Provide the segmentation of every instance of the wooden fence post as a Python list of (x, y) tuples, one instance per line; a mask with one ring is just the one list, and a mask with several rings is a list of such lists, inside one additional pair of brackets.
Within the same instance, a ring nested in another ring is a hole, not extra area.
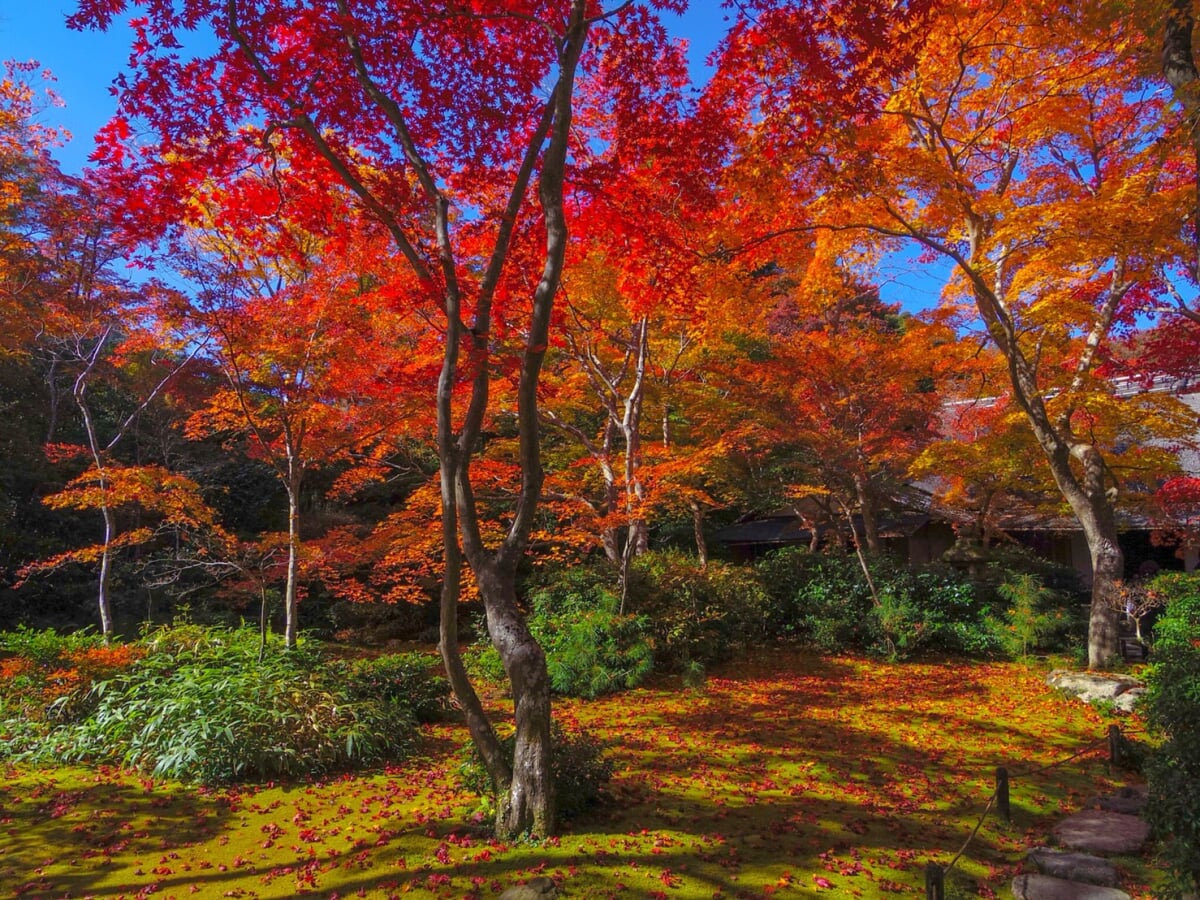
[(926, 900), (945, 900), (944, 877), (944, 873), (941, 867), (937, 863), (931, 862), (926, 865)]
[(996, 772), (996, 787), (995, 791), (997, 812), (1000, 818), (1006, 823), (1011, 823), (1011, 816), (1009, 782), (1009, 776), (1006, 767), (997, 767)]
[(1108, 729), (1108, 742), (1110, 766), (1114, 768), (1120, 768), (1123, 763), (1123, 735), (1122, 737), (1120, 726), (1116, 724), (1111, 724)]

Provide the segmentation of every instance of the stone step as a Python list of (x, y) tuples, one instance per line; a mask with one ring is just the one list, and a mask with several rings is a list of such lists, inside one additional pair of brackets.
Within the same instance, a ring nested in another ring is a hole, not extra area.
[(1068, 880), (1040, 874), (1024, 874), (1016, 877), (1011, 885), (1015, 900), (1131, 900), (1130, 895), (1116, 888)]
[(1148, 792), (1145, 785), (1130, 785), (1122, 788), (1112, 793), (1094, 798), (1087, 803), (1087, 807), (1132, 815), (1138, 815), (1143, 812), (1147, 803)]
[(1149, 837), (1149, 826), (1139, 816), (1093, 809), (1079, 812), (1059, 822), (1051, 831), (1057, 844), (1070, 849), (1097, 855), (1138, 855)]
[(1082, 882), (1102, 886), (1115, 887), (1118, 879), (1115, 866), (1107, 859), (1087, 854), (1044, 847), (1038, 847), (1030, 850), (1025, 858), (1042, 874), (1074, 882)]

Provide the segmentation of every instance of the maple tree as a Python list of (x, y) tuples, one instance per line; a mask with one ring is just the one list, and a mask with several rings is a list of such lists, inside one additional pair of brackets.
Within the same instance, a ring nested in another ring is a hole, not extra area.
[[(349, 480), (368, 478), (371, 456), (364, 452), (395, 436), (412, 397), (411, 379), (431, 374), (402, 352), (413, 347), (413, 336), (402, 333), (387, 275), (381, 269), (380, 236), (355, 229), (360, 223), (324, 186), (307, 184), (295, 172), (306, 170), (302, 159), (290, 158), (286, 164), (276, 159), (271, 171), (247, 173), (235, 180), (209, 185), (198, 194), (190, 237), (192, 262), (187, 273), (202, 286), (197, 302), (184, 315), (183, 327), (206, 344), (206, 356), (224, 380), (192, 415), (186, 429), (191, 437), (219, 434), (228, 442), (246, 437), (253, 455), (267, 460), (283, 485), (288, 501), (284, 602), (286, 647), (295, 647), (298, 629), (298, 596), (303, 552), (301, 500), (307, 472), (351, 461), (355, 470), (342, 476)], [(277, 209), (286, 195), (285, 215), (261, 216), (262, 208)]]
[[(703, 470), (722, 450), (717, 416), (703, 426), (695, 421), (701, 405), (691, 394), (722, 352), (720, 329), (728, 320), (720, 305), (741, 302), (737, 291), (721, 296), (722, 263), (708, 259), (709, 238), (723, 217), (716, 188), (722, 155), (730, 141), (723, 112), (686, 96), (687, 64), (679, 45), (666, 45), (640, 84), (598, 89), (592, 81), (581, 103), (580, 118), (595, 135), (579, 179), (584, 198), (577, 213), (559, 323), (549, 362), (551, 373), (545, 416), (576, 443), (601, 479), (599, 491), (589, 490), (590, 473), (575, 478), (574, 494), (585, 497), (596, 518), (601, 547), (626, 584), (630, 560), (648, 550), (652, 517), (682, 509), (694, 521), (698, 554), (705, 556), (702, 509), (714, 501), (703, 488)], [(622, 109), (640, 91), (634, 128)], [(615, 92), (618, 102), (604, 102)]]
[(940, 439), (930, 444), (914, 461), (909, 471), (914, 478), (928, 479), (938, 500), (950, 508), (964, 511), (970, 518), (965, 537), (986, 549), (1001, 530), (1000, 515), (1011, 508), (1011, 501), (1018, 497), (1046, 514), (1054, 512), (1052, 497), (1057, 493), (1042, 462), (1040, 450), (1029, 431), (1022, 412), (997, 385), (994, 389), (979, 396), (951, 400), (943, 415)]
[[(549, 767), (550, 701), (544, 659), (516, 604), (514, 574), (531, 536), (541, 482), (536, 390), (566, 243), (564, 193), (575, 83), (586, 41), (596, 22), (608, 22), (629, 67), (654, 57), (652, 39), (663, 34), (642, 4), (622, 3), (607, 9), (579, 0), (460, 4), (338, 0), (317, 4), (184, 0), (144, 4), (134, 21), (133, 71), (118, 84), (120, 112), (103, 133), (99, 161), (127, 192), (130, 223), (150, 232), (171, 225), (196, 179), (224, 179), (245, 162), (270, 159), (283, 133), (302, 141), (314, 151), (310, 178), (340, 181), (390, 237), (395, 251), (415, 275), (413, 302), (441, 314), (442, 365), (436, 399), (444, 557), (440, 643), (449, 677), (498, 792), (497, 831), (507, 834), (554, 829), (553, 792)], [(521, 487), (505, 536), (489, 547), (479, 527), (471, 468), (489, 408), (493, 346), (519, 298), (528, 298), (515, 359)], [(456, 612), (464, 560), (470, 565), (487, 609), (489, 630), (511, 680), (517, 734), (513, 760), (508, 760), (459, 659)], [(105, 27), (128, 5), (120, 0), (82, 0), (74, 25)], [(202, 27), (216, 35), (217, 50), (186, 58), (177, 52), (182, 30)], [(139, 145), (128, 139), (139, 121), (156, 137)], [(513, 251), (539, 239), (542, 250)], [(665, 0), (651, 5), (681, 9), (682, 3)], [(529, 202), (536, 181), (538, 204)]]
[[(897, 308), (879, 302), (877, 291), (831, 261), (825, 252), (817, 252), (789, 299), (793, 306), (776, 311), (771, 339), (772, 365), (764, 368), (773, 401), (771, 439), (794, 446), (804, 482), (831, 497), (839, 520), (857, 508), (862, 520), (862, 539), (851, 521), (855, 546), (862, 544), (874, 555), (882, 552), (878, 520), (885, 504), (894, 496), (912, 460), (932, 439), (947, 380), (952, 376), (953, 357), (940, 348), (954, 347), (953, 336), (947, 326), (899, 317)], [(761, 380), (755, 387), (763, 395)]]
[[(97, 605), (102, 633), (107, 640), (114, 628), (109, 591), (113, 553), (122, 547), (148, 540), (154, 532), (138, 527), (121, 534), (116, 509), (134, 502), (163, 514), (171, 522), (204, 515), (192, 485), (155, 466), (129, 465), (114, 454), (141, 416), (200, 350), (161, 343), (153, 332), (147, 311), (169, 290), (152, 282), (137, 286), (117, 274), (116, 265), (125, 251), (113, 234), (104, 193), (83, 180), (52, 172), (43, 180), (36, 235), (31, 240), (37, 255), (17, 313), (8, 320), (28, 337), (27, 350), (45, 367), (50, 406), (45, 441), (48, 456), (57, 461), (78, 457), (86, 458), (90, 467), (63, 491), (43, 498), (53, 508), (97, 509), (103, 521), (102, 542), (62, 553), (25, 567), (22, 577), (70, 562), (97, 563)], [(58, 444), (56, 433), (63, 390), (72, 398), (81, 420), (84, 444)], [(97, 386), (105, 383), (130, 390), (133, 406), (116, 416), (98, 414), (94, 395)]]
[[(19, 322), (18, 305), (35, 281), (37, 273), (37, 249), (34, 243), (40, 214), (44, 208), (41, 199), (44, 187), (49, 187), (59, 175), (49, 153), (62, 139), (61, 132), (37, 122), (42, 100), (31, 80), (37, 69), (36, 62), (19, 63), (9, 60), (3, 62), (3, 75), (0, 79), (0, 311), (8, 321)], [(27, 335), (21, 332), (5, 331), (2, 348), (8, 352), (19, 352)], [(43, 102), (52, 103), (57, 99), (51, 92)], [(41, 78), (48, 79), (50, 74), (42, 71)]]
[(1115, 344), (1163, 290), (1158, 274), (1159, 244), (1176, 227), (1180, 197), (1172, 159), (1156, 142), (1163, 123), (1163, 98), (1132, 61), (1140, 36), (1126, 18), (1099, 23), (1076, 6), (1030, 3), (999, 8), (947, 2), (890, 57), (906, 65), (864, 67), (859, 105), (849, 109), (848, 127), (836, 128), (822, 116), (813, 117), (798, 138), (788, 116), (812, 95), (802, 71), (817, 85), (829, 82), (819, 60), (782, 50), (768, 54), (777, 67), (735, 83), (760, 105), (770, 103), (770, 114), (747, 135), (746, 156), (787, 158), (793, 178), (803, 178), (815, 203), (803, 212), (783, 210), (774, 224), (781, 228), (863, 229), (917, 243), (930, 258), (943, 258), (954, 270), (946, 300), (969, 304), (1006, 361), (1013, 399), (1021, 407), (1061, 492), (1084, 531), (1092, 556), (1093, 598), (1088, 647), (1091, 666), (1105, 665), (1116, 653), (1116, 620), (1108, 595), (1123, 573), (1123, 555), (1116, 536), (1115, 499), (1122, 485), (1106, 461), (1112, 446), (1093, 426), (1100, 419), (1118, 418), (1127, 426), (1150, 422), (1164, 404), (1147, 393), (1122, 393), (1105, 371)]

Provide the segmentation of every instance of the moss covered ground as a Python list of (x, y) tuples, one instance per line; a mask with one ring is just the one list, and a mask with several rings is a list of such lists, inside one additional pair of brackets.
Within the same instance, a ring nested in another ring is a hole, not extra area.
[[(1039, 668), (1013, 663), (887, 663), (777, 652), (720, 671), (695, 690), (665, 678), (652, 686), (596, 701), (558, 701), (555, 714), (608, 741), (616, 767), (608, 803), (566, 824), (561, 836), (542, 841), (500, 842), (490, 839), (476, 799), (460, 790), (455, 774), (466, 730), (456, 724), (425, 726), (420, 755), (396, 767), (312, 783), (212, 789), (156, 781), (111, 769), (7, 767), (0, 788), (0, 896), (54, 897), (485, 898), (536, 875), (552, 876), (564, 898), (706, 898), (923, 895), (926, 863), (948, 864), (971, 832), (992, 793), (997, 765), (1012, 772), (1012, 823), (989, 816), (948, 877), (951, 896), (1004, 896), (1026, 848), (1041, 841), (1053, 823), (1098, 793), (1137, 777), (1109, 770), (1103, 739), (1110, 721), (1103, 713), (1052, 693)], [(1152, 860), (1120, 860), (1125, 890), (1148, 897)], [(502, 714), (505, 700), (494, 692), (488, 703)]]

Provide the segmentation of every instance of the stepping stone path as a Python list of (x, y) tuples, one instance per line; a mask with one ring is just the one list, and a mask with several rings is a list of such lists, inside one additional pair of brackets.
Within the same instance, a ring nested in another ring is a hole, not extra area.
[(1026, 861), (1038, 871), (1019, 875), (1011, 886), (1016, 900), (1130, 900), (1129, 895), (1116, 887), (1118, 878), (1115, 866), (1104, 857), (1114, 855), (1135, 855), (1141, 852), (1149, 836), (1149, 827), (1140, 815), (1146, 804), (1145, 788), (1127, 787), (1109, 795), (1093, 799), (1088, 808), (1061, 821), (1052, 830), (1053, 838), (1062, 849), (1039, 847), (1029, 851)]

